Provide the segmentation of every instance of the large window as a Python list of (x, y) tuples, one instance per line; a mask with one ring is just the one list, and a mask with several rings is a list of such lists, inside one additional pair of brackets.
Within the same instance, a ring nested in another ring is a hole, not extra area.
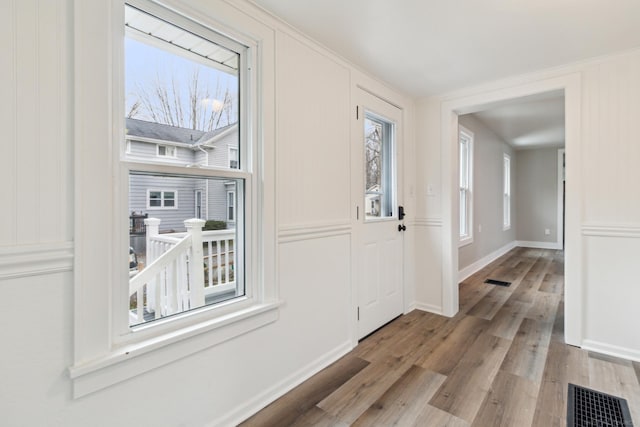
[(467, 244), (473, 242), (473, 145), (474, 137), (472, 132), (460, 126), (459, 137), (459, 208), (460, 219), (459, 220), (460, 228), (459, 232), (461, 245)]
[[(126, 8), (119, 2), (101, 2), (74, 9), (74, 102), (74, 154), (78, 167), (74, 175), (76, 200), (74, 288), (74, 360), (69, 372), (73, 382), (73, 397), (80, 397), (211, 347), (277, 320), (279, 303), (276, 282), (274, 251), (267, 250), (275, 237), (274, 112), (264, 105), (274, 105), (275, 55), (273, 29), (241, 14), (226, 2), (202, 2), (197, 12), (176, 1), (169, 10), (150, 0), (126, 0)], [(170, 191), (174, 191), (176, 209), (147, 210), (147, 190), (162, 191), (153, 203), (171, 203)], [(235, 189), (235, 225), (227, 222), (227, 189)], [(176, 147), (176, 159), (158, 158), (157, 145)], [(226, 144), (238, 147), (237, 169), (229, 168)], [(189, 93), (180, 88), (185, 82), (199, 82)], [(147, 219), (137, 228), (128, 225)], [(153, 108), (159, 102), (167, 111)], [(162, 72), (163, 65), (174, 73)]]
[[(142, 5), (125, 5), (125, 88), (126, 138), (136, 141), (137, 153), (135, 157), (124, 154), (122, 161), (129, 174), (129, 211), (146, 217), (146, 236), (131, 235), (126, 250), (135, 254), (137, 268), (130, 271), (127, 306), (123, 312), (132, 327), (245, 296), (245, 251), (248, 243), (245, 225), (244, 209), (237, 209), (250, 194), (246, 181), (251, 180), (251, 170), (240, 159), (243, 141), (240, 136), (239, 115), (242, 108), (240, 95), (244, 46), (217, 33), (157, 7), (146, 8)], [(231, 162), (217, 155), (216, 135), (226, 131), (233, 145)], [(193, 206), (202, 206), (203, 190), (208, 209), (194, 213)], [(156, 156), (176, 159), (171, 165), (157, 162)], [(140, 196), (141, 188), (146, 188), (146, 204)], [(234, 192), (226, 191), (229, 185), (233, 186)], [(182, 154), (177, 157), (178, 146)]]
[(506, 230), (510, 229), (511, 225), (511, 175), (510, 156), (505, 153), (503, 159), (503, 229)]

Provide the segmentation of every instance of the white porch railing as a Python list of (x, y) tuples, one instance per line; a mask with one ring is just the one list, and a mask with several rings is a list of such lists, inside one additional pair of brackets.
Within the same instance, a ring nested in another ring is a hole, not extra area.
[(130, 297), (136, 294), (136, 308), (130, 312), (130, 324), (136, 324), (145, 322), (145, 312), (156, 319), (205, 305), (206, 297), (228, 292), (235, 291), (236, 285), (234, 268), (236, 263), (235, 242), (235, 230), (202, 231), (205, 221), (197, 219), (185, 220), (186, 233), (159, 234), (160, 219), (149, 218), (144, 220), (147, 227), (145, 268), (130, 279), (129, 288)]

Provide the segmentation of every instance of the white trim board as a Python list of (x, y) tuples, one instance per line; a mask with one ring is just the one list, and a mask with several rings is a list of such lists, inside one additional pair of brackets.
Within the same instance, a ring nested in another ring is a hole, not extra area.
[(565, 149), (558, 149), (557, 156), (557, 228), (556, 226), (557, 233), (556, 240), (560, 250), (564, 243), (564, 223), (565, 219), (564, 212), (564, 196), (565, 198), (564, 189), (564, 163)]
[(439, 315), (443, 315), (442, 309), (443, 308), (438, 306), (430, 304), (418, 302), (416, 302), (411, 305), (411, 308), (431, 313)]
[(637, 238), (640, 238), (640, 224), (600, 224), (591, 223), (582, 225), (582, 232), (583, 236), (600, 237)]
[(521, 247), (541, 249), (548, 249), (557, 250), (562, 249), (562, 244), (557, 242), (547, 242), (525, 241), (516, 241), (516, 246)]
[(74, 251), (73, 242), (63, 242), (59, 243), (17, 246), (6, 249), (0, 249), (0, 280), (4, 280), (25, 277), (71, 271), (73, 267)]
[(617, 346), (587, 339), (585, 339), (582, 344), (581, 348), (584, 350), (592, 351), (603, 354), (616, 357), (635, 361), (640, 363), (640, 351)]
[(207, 427), (237, 425), (285, 394), (328, 366), (330, 365), (352, 350), (352, 346), (350, 341), (348, 341), (325, 354), (294, 373), (249, 401), (241, 404), (220, 419), (214, 420), (207, 424)]
[(486, 266), (500, 257), (507, 253), (514, 248), (518, 246), (517, 242), (513, 241), (502, 247), (494, 251), (464, 268), (458, 271), (458, 284)]

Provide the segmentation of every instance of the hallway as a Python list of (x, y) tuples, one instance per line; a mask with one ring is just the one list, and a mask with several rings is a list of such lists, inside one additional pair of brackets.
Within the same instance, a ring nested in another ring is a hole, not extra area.
[[(460, 284), (460, 311), (455, 317), (449, 318), (416, 310), (395, 320), (365, 339), (352, 351), (246, 421), (242, 426), (332, 426), (355, 425), (369, 426), (408, 425), (433, 426), (564, 426), (566, 418), (567, 383), (571, 383), (626, 398), (635, 424), (640, 423), (640, 363), (593, 353), (563, 344), (563, 251), (515, 248)], [(509, 287), (484, 284), (486, 278), (513, 282)]]

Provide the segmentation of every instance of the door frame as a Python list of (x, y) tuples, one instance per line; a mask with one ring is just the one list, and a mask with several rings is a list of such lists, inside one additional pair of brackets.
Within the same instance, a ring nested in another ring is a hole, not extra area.
[(564, 220), (565, 222), (564, 201), (565, 192), (563, 174), (565, 158), (565, 149), (562, 148), (557, 150), (557, 222), (557, 247), (560, 249), (564, 249)]
[[(359, 249), (362, 242), (362, 228), (360, 222), (364, 220), (363, 195), (359, 186), (361, 176), (355, 175), (363, 172), (362, 165), (354, 165), (353, 161), (359, 161), (360, 157), (357, 151), (360, 146), (355, 139), (359, 137), (359, 127), (362, 122), (356, 119), (364, 116), (365, 112), (360, 103), (360, 92), (366, 93), (398, 109), (400, 113), (400, 119), (397, 125), (400, 129), (400, 136), (396, 137), (395, 157), (396, 167), (396, 206), (403, 206), (405, 200), (403, 188), (407, 177), (404, 172), (404, 159), (407, 142), (407, 124), (406, 109), (389, 97), (382, 95), (385, 91), (370, 90), (366, 85), (354, 84), (351, 92), (352, 118), (350, 130), (350, 161), (352, 166), (351, 187), (351, 229), (352, 233), (351, 248), (351, 296), (352, 318), (350, 334), (354, 348), (360, 339), (359, 335), (358, 320), (359, 294), (358, 289), (361, 275), (359, 263)], [(404, 253), (400, 287), (402, 294), (402, 314), (407, 312), (407, 302), (406, 275), (407, 255), (406, 238), (403, 238), (402, 244)]]
[(581, 230), (582, 216), (580, 198), (582, 185), (579, 160), (581, 156), (580, 138), (581, 128), (581, 73), (571, 73), (556, 77), (538, 80), (524, 80), (519, 83), (512, 83), (507, 87), (500, 87), (444, 100), (441, 105), (441, 132), (442, 226), (442, 313), (447, 316), (454, 316), (459, 310), (458, 267), (458, 224), (459, 220), (457, 200), (454, 196), (457, 183), (457, 160), (458, 150), (457, 141), (458, 115), (472, 113), (512, 99), (553, 91), (563, 90), (565, 98), (565, 149), (568, 154), (566, 158), (567, 195), (566, 204), (566, 218), (570, 219), (566, 224), (565, 255), (565, 340), (568, 344), (581, 346), (583, 337), (583, 301), (581, 261), (582, 257), (582, 239)]

